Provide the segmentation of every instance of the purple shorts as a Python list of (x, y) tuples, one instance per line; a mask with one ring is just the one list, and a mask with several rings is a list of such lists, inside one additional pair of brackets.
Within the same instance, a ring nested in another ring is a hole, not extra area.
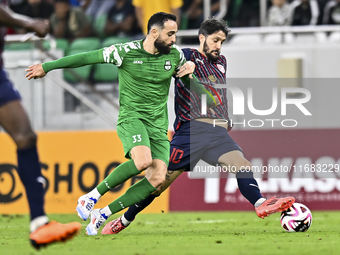
[(3, 68), (1, 68), (0, 71), (0, 107), (4, 105), (10, 101), (19, 100), (21, 99), (19, 92), (15, 89), (12, 83), (8, 78), (7, 74)]
[(226, 128), (218, 126), (215, 127), (211, 124), (192, 120), (192, 121), (183, 123), (175, 133), (170, 144), (170, 157), (168, 169), (171, 170), (180, 170), (185, 169), (185, 171), (192, 171), (196, 164), (201, 159), (212, 165), (217, 165), (219, 157), (228, 152), (236, 150), (243, 152), (242, 150), (236, 142), (230, 136)]

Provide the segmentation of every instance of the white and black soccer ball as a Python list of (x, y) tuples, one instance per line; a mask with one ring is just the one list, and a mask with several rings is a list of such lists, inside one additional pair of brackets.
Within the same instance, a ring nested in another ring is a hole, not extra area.
[(295, 203), (287, 210), (282, 212), (281, 215), (280, 219), (281, 225), (285, 231), (290, 232), (304, 232), (308, 230), (311, 225), (312, 221), (312, 215), (310, 210), (303, 204), (299, 203)]

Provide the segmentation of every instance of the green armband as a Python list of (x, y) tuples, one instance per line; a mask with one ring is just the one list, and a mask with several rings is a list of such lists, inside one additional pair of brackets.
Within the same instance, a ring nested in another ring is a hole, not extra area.
[(216, 107), (216, 101), (212, 94), (204, 88), (204, 87), (199, 81), (196, 77), (197, 76), (193, 75), (193, 79), (190, 79), (189, 75), (186, 75), (180, 78), (186, 87), (193, 91), (198, 95), (200, 96), (205, 94), (206, 96), (207, 94), (207, 104), (209, 105), (213, 103), (214, 103)]
[(68, 68), (75, 68), (87, 65), (95, 64), (100, 63), (106, 63), (104, 60), (103, 53), (103, 49), (99, 49), (101, 50), (98, 50), (82, 53), (77, 54), (64, 57), (57, 60), (44, 63), (42, 65), (43, 70), (47, 73), (48, 72), (55, 69)]

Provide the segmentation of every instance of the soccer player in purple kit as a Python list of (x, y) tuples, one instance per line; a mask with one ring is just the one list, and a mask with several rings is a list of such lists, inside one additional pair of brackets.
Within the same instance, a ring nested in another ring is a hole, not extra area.
[(64, 224), (49, 220), (44, 211), (44, 194), (43, 185), (39, 180), (41, 176), (41, 170), (36, 145), (37, 137), (32, 128), (27, 114), (22, 105), (20, 96), (17, 90), (13, 87), (12, 83), (8, 78), (3, 66), (2, 54), (4, 45), (5, 27), (1, 26), (10, 26), (21, 27), (35, 32), (38, 36), (43, 37), (48, 33), (49, 29), (48, 21), (34, 19), (14, 13), (6, 6), (4, 1), (0, 0), (0, 124), (8, 133), (14, 141), (17, 147), (18, 173), (25, 188), (29, 205), (31, 218), (30, 225), (30, 239), (31, 243), (36, 249), (54, 242), (70, 240), (79, 231), (81, 227), (80, 223), (75, 222)]
[[(218, 93), (223, 103), (208, 110), (204, 116), (201, 112), (201, 98), (194, 92), (185, 87), (179, 79), (176, 79), (175, 102), (176, 119), (174, 125), (175, 133), (170, 145), (170, 160), (165, 182), (159, 189), (144, 200), (132, 206), (120, 217), (106, 224), (101, 233), (104, 234), (117, 234), (128, 226), (134, 219), (136, 215), (146, 207), (158, 196), (184, 171), (191, 171), (200, 159), (201, 159), (212, 165), (220, 165), (229, 169), (236, 169), (235, 173), (240, 191), (245, 198), (255, 207), (256, 214), (261, 218), (268, 216), (273, 213), (286, 210), (295, 202), (295, 198), (291, 197), (281, 198), (274, 197), (267, 199), (262, 196), (257, 182), (253, 176), (253, 172), (245, 169), (251, 169), (252, 165), (244, 156), (241, 149), (228, 133), (231, 128), (224, 124), (214, 126), (214, 119), (222, 119), (229, 120), (226, 93), (226, 89), (214, 89), (214, 84), (225, 84), (227, 64), (226, 59), (220, 52), (223, 42), (225, 41), (229, 31), (226, 23), (212, 18), (203, 22), (199, 30), (199, 39), (200, 43), (199, 50), (193, 49), (182, 49), (187, 60), (191, 60), (196, 65), (194, 74), (205, 86), (212, 94)], [(176, 151), (179, 156), (174, 158)], [(201, 138), (204, 133), (204, 139)]]

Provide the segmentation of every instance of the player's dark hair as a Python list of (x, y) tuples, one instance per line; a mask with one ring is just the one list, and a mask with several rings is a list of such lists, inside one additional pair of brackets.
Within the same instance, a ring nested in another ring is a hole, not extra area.
[(225, 34), (227, 38), (229, 32), (230, 32), (227, 22), (223, 20), (218, 20), (214, 18), (208, 18), (208, 19), (202, 22), (200, 27), (199, 30), (199, 35), (202, 34), (207, 37), (208, 36), (216, 32), (221, 31)]
[(163, 12), (158, 12), (156, 13), (150, 17), (147, 27), (148, 33), (150, 33), (151, 29), (151, 27), (155, 25), (160, 26), (163, 30), (164, 26), (164, 23), (169, 20), (172, 20), (176, 22), (176, 16), (172, 14), (170, 14)]

